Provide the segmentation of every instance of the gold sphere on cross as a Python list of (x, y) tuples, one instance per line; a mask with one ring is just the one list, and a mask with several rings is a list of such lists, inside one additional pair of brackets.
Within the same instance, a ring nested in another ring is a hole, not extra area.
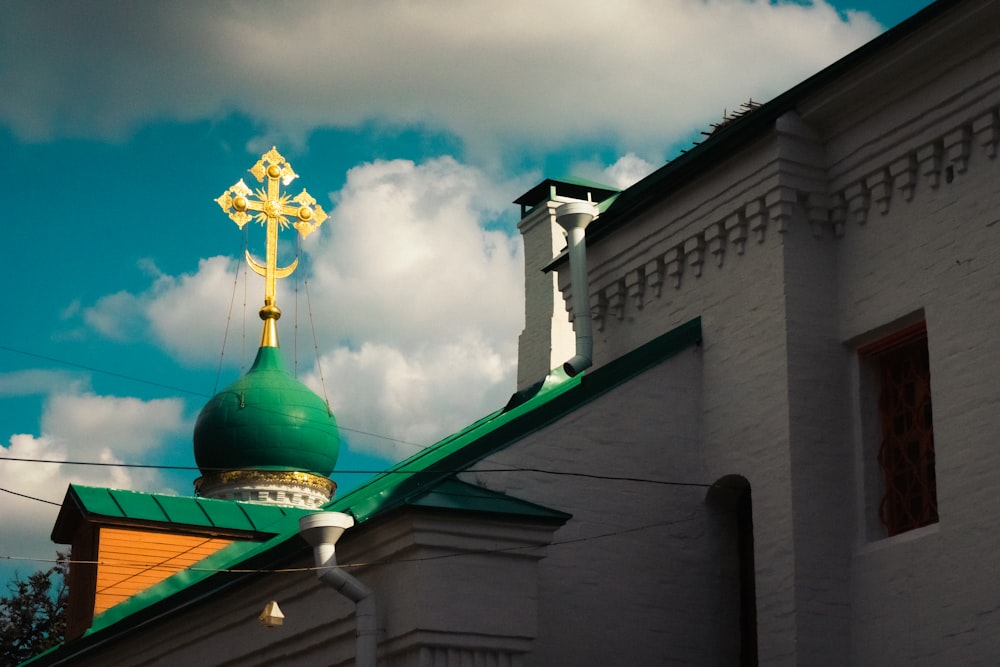
[(271, 319), (278, 320), (281, 316), (281, 311), (273, 302), (266, 302), (259, 312), (259, 317), (263, 320)]
[(263, 208), (264, 213), (266, 214), (268, 218), (279, 218), (283, 219), (282, 212), (282, 206), (280, 201), (273, 199), (265, 201)]
[(246, 198), (242, 196), (238, 196), (233, 199), (232, 205), (234, 209), (239, 212), (243, 212), (247, 210), (248, 202)]
[(281, 174), (280, 168), (276, 165), (270, 165), (267, 169), (267, 175), (271, 178), (278, 178)]
[(306, 222), (310, 220), (313, 216), (313, 212), (311, 208), (305, 206), (298, 208), (297, 216), (301, 221)]

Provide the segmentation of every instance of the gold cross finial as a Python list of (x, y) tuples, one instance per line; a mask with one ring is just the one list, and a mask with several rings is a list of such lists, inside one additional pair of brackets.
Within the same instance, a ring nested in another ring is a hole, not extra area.
[[(267, 181), (266, 191), (258, 187), (254, 193), (241, 179), (215, 200), (220, 206), (241, 229), (252, 219), (266, 227), (266, 256), (264, 265), (255, 261), (247, 249), (246, 256), (249, 266), (265, 278), (265, 299), (259, 315), (265, 322), (261, 346), (278, 347), (275, 321), (280, 318), (280, 312), (275, 303), (275, 279), (287, 277), (295, 270), (298, 260), (285, 267), (277, 267), (278, 230), (287, 228), (291, 224), (303, 238), (318, 228), (328, 216), (304, 188), (301, 193), (293, 198), (281, 191), (281, 184), (286, 186), (298, 176), (287, 161), (273, 146), (249, 171), (261, 182)], [(294, 217), (294, 222), (290, 223), (288, 217)]]

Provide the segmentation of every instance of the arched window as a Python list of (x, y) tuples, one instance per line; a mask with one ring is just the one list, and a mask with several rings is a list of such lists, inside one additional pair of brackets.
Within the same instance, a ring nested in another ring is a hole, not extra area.
[(737, 594), (734, 601), (738, 606), (739, 644), (739, 664), (743, 667), (754, 667), (758, 664), (757, 653), (757, 621), (752, 498), (750, 485), (747, 479), (739, 475), (727, 475), (713, 484), (706, 495), (706, 504), (729, 516), (733, 519), (722, 524), (735, 533), (722, 543), (735, 550), (737, 575)]

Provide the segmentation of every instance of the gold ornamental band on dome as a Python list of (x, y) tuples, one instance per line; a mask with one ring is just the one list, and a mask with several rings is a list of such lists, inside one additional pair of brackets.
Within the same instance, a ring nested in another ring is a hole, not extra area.
[(337, 487), (334, 481), (324, 476), (298, 471), (238, 470), (229, 470), (207, 473), (196, 479), (194, 483), (196, 493), (200, 493), (203, 487), (212, 487), (235, 484), (276, 485), (284, 485), (304, 487), (332, 497)]
[(298, 176), (284, 157), (273, 147), (249, 170), (259, 182), (267, 181), (267, 187), (253, 190), (241, 179), (215, 200), (241, 230), (252, 219), (266, 228), (266, 255), (264, 264), (257, 262), (247, 249), (246, 258), (249, 266), (257, 273), (265, 278), (264, 306), (260, 309), (260, 316), (265, 322), (261, 342), (261, 347), (278, 347), (278, 342), (275, 322), (281, 315), (275, 301), (275, 284), (277, 279), (289, 276), (297, 268), (298, 258), (286, 267), (277, 267), (278, 231), (293, 226), (303, 238), (317, 229), (328, 216), (305, 189), (295, 197), (283, 192), (281, 186), (286, 186)]

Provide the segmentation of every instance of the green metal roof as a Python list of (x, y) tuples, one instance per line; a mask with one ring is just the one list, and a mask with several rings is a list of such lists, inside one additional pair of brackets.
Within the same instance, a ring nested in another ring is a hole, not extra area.
[[(560, 369), (551, 375), (534, 390), (512, 398), (508, 405), (403, 461), (347, 495), (326, 505), (324, 509), (352, 514), (359, 524), (387, 511), (404, 506), (463, 510), (532, 517), (544, 520), (565, 521), (567, 514), (455, 480), (454, 474), (572, 412), (633, 377), (701, 341), (701, 320), (697, 317), (603, 367), (568, 378)], [(290, 516), (270, 526), (281, 533), (264, 542), (234, 542), (191, 568), (180, 572), (98, 615), (83, 637), (35, 657), (30, 664), (56, 664), (144, 622), (242, 582), (256, 570), (276, 569), (309, 547), (298, 535), (297, 516)], [(196, 499), (199, 503), (233, 502)], [(240, 509), (263, 507), (240, 503)]]
[(563, 177), (556, 179), (548, 178), (543, 181), (516, 199), (513, 203), (521, 205), (522, 209), (522, 216), (530, 209), (557, 196), (561, 196), (584, 200), (590, 199), (596, 203), (600, 204), (617, 195), (621, 190), (610, 186), (574, 177)]
[(70, 485), (52, 531), (53, 542), (69, 544), (81, 519), (101, 517), (113, 523), (138, 525), (169, 524), (175, 528), (187, 527), (198, 532), (208, 529), (259, 535), (280, 533), (288, 519), (297, 519), (311, 510), (192, 497), (186, 497), (74, 485)]
[(408, 498), (405, 504), (416, 507), (454, 510), (503, 515), (532, 517), (540, 519), (549, 519), (562, 523), (571, 518), (569, 514), (451, 478), (436, 484), (425, 493)]

